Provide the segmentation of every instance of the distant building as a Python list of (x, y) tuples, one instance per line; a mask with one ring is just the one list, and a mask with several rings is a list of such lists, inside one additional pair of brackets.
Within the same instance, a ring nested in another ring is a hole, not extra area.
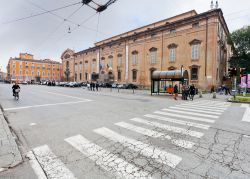
[(96, 43), (94, 47), (79, 52), (75, 52), (69, 49), (65, 50), (61, 56), (63, 68), (63, 78), (72, 81), (91, 81), (98, 77), (100, 82), (132, 83), (144, 86), (150, 86), (152, 72), (156, 70), (164, 71), (173, 70), (180, 70), (182, 66), (184, 70), (189, 71), (189, 83), (203, 89), (209, 89), (212, 85), (217, 86), (223, 84), (223, 79), (227, 74), (228, 60), (231, 53), (231, 48), (227, 43), (227, 39), (229, 31), (221, 9), (215, 9), (199, 14), (194, 10), (157, 22), (145, 26), (101, 41)]
[(6, 80), (7, 74), (7, 73), (1, 71), (1, 68), (0, 70), (0, 82), (2, 82)]
[(34, 59), (33, 55), (25, 53), (20, 53), (19, 57), (11, 58), (9, 60), (7, 68), (7, 79), (10, 81), (15, 81), (24, 82), (22, 81), (31, 82), (38, 82), (47, 80), (56, 81), (61, 81), (62, 73), (62, 66), (60, 62), (54, 61), (49, 59), (39, 60)]

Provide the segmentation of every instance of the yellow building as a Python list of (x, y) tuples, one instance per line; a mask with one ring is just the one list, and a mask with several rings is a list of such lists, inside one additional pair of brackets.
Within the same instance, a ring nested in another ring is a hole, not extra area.
[(227, 75), (227, 62), (231, 54), (231, 48), (227, 43), (227, 38), (229, 31), (221, 9), (214, 9), (209, 11), (199, 14), (194, 10), (189, 11), (164, 20), (147, 25), (95, 43), (94, 47), (78, 52), (67, 49), (61, 56), (63, 68), (63, 75), (71, 80), (80, 81), (88, 81), (95, 80), (95, 76), (99, 76), (99, 81), (104, 82), (131, 83), (149, 87), (151, 82), (151, 73), (156, 70), (162, 71), (175, 70), (180, 70), (182, 66), (189, 74), (189, 82), (202, 89), (209, 89), (212, 85), (217, 86), (223, 84), (223, 77)]
[(30, 82), (38, 82), (47, 80), (54, 81), (61, 81), (62, 71), (62, 66), (60, 62), (50, 60), (50, 59), (39, 60), (35, 60), (31, 54), (24, 53), (20, 53), (19, 57), (11, 58), (9, 60), (7, 68), (7, 77), (9, 81)]

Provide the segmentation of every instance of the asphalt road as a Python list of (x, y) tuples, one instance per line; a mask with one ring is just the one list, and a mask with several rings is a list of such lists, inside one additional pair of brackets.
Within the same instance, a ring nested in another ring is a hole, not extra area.
[(103, 89), (98, 92), (93, 92), (80, 88), (72, 88), (37, 86), (21, 86), (20, 98), (17, 102), (12, 96), (10, 85), (0, 84), (0, 102), (9, 121), (18, 137), (20, 148), (24, 161), (21, 165), (0, 173), (0, 178), (68, 178), (100, 179), (111, 178), (218, 178), (236, 178), (245, 179), (250, 178), (250, 122), (241, 121), (246, 109), (239, 104), (232, 104), (225, 101), (223, 96), (214, 100), (208, 94), (202, 98), (196, 97), (194, 101), (173, 100), (170, 96), (151, 96), (141, 92), (120, 92)]

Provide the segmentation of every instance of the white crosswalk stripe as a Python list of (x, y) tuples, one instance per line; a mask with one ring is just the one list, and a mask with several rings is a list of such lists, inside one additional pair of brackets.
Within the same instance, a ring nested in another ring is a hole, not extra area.
[(187, 103), (183, 104), (180, 104), (180, 106), (189, 106), (193, 107), (191, 106), (196, 107), (201, 107), (209, 109), (218, 109), (225, 110), (228, 108), (226, 107), (219, 107), (211, 105), (211, 106), (203, 104), (195, 104), (197, 105), (193, 104), (195, 105), (191, 104), (185, 104)]
[(203, 118), (190, 116), (184, 115), (175, 114), (166, 112), (159, 111), (155, 111), (154, 113), (163, 115), (167, 115), (168, 116), (181, 118), (190, 119), (192, 120), (205, 122), (209, 123), (213, 123), (216, 121), (209, 119)]
[(210, 109), (203, 106), (189, 106), (177, 105), (174, 107), (180, 107), (184, 109), (191, 109), (202, 110), (216, 112), (223, 112), (226, 110), (222, 109)]
[(169, 166), (173, 168), (174, 168), (181, 162), (182, 158), (176, 155), (172, 154), (148, 144), (142, 142), (128, 137), (123, 136), (107, 128), (103, 127), (102, 128), (96, 129), (93, 131), (100, 135), (104, 136), (106, 138), (115, 142), (118, 142), (132, 150), (141, 154), (147, 157), (154, 159), (158, 162)]
[(199, 101), (195, 102), (191, 101), (192, 102), (188, 102), (186, 103), (193, 104), (212, 104), (226, 106), (230, 106), (230, 103), (219, 102), (209, 101)]
[(113, 154), (99, 146), (91, 142), (82, 136), (80, 135), (75, 135), (77, 136), (70, 137), (64, 140), (67, 142), (94, 162), (103, 169), (110, 172), (114, 173), (118, 178), (134, 179), (151, 178), (148, 173), (144, 171), (141, 171), (141, 169), (129, 163), (123, 159)]
[(206, 130), (210, 128), (210, 126), (209, 125), (201, 124), (193, 122), (186, 121), (175, 119), (164, 117), (155, 115), (147, 114), (148, 115), (143, 115), (146, 117), (160, 120), (164, 121), (178, 124), (183, 125), (194, 127), (203, 129), (207, 129)]
[(188, 107), (177, 107), (173, 106), (169, 108), (174, 109), (187, 111), (198, 112), (204, 113), (211, 114), (221, 115), (223, 113), (219, 112), (209, 111), (197, 109), (191, 109)]
[(195, 143), (189, 141), (178, 139), (172, 139), (172, 137), (163, 133), (140, 127), (136, 126), (135, 125), (124, 122), (120, 122), (115, 124), (116, 125), (124, 128), (141, 134), (151, 137), (156, 138), (163, 138), (169, 140), (175, 145), (179, 146), (180, 147), (189, 149), (192, 148)]
[(130, 119), (130, 120), (140, 123), (148, 125), (159, 128), (169, 131), (182, 134), (185, 135), (187, 135), (198, 138), (201, 138), (204, 134), (200, 132), (189, 130), (177, 127), (171, 126), (165, 124), (154, 122), (139, 118), (134, 118)]
[(214, 118), (218, 118), (218, 116), (213, 115), (203, 114), (192, 112), (183, 111), (171, 109), (167, 109), (165, 108), (161, 110), (171, 112), (182, 114), (186, 114), (198, 116), (205, 117)]
[(63, 163), (51, 150), (47, 145), (42, 145), (44, 146), (37, 147), (33, 149), (33, 152), (36, 158), (41, 166), (43, 170), (46, 174), (47, 178), (59, 178), (75, 179), (75, 177), (71, 172)]

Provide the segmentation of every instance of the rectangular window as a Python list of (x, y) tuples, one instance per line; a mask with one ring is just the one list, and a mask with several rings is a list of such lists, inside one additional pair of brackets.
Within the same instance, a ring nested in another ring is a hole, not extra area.
[(22, 75), (22, 71), (20, 69), (19, 74), (20, 75)]
[(192, 24), (192, 28), (198, 28), (199, 26), (199, 22), (194, 23)]
[(176, 61), (175, 60), (176, 57), (175, 48), (171, 48), (170, 51), (170, 62)]
[(193, 46), (192, 44), (192, 50), (191, 59), (196, 60), (199, 58), (199, 52), (198, 54), (199, 45), (198, 44), (194, 44)]
[(191, 80), (198, 80), (198, 68), (192, 68), (191, 71)]
[(101, 60), (101, 68), (104, 68), (105, 60)]
[(137, 72), (138, 71), (134, 70), (132, 72), (132, 77), (133, 81), (136, 81), (137, 79)]
[(150, 63), (152, 64), (156, 64), (156, 61), (157, 51), (151, 51), (150, 54)]
[(136, 65), (138, 60), (138, 54), (132, 54), (132, 65)]
[(82, 80), (82, 73), (80, 73), (80, 80)]
[(88, 69), (88, 61), (85, 61), (84, 67), (86, 71), (87, 67)]
[(172, 29), (171, 28), (170, 33), (175, 33), (176, 31), (176, 29)]
[(119, 56), (118, 59), (118, 66), (119, 68), (122, 64), (122, 56)]
[(20, 65), (20, 68), (22, 68), (22, 65)]
[(121, 79), (121, 73), (122, 72), (118, 71), (118, 81), (122, 80)]
[(113, 63), (113, 57), (110, 57), (109, 60), (109, 65), (108, 63), (109, 67), (111, 67), (112, 69)]

